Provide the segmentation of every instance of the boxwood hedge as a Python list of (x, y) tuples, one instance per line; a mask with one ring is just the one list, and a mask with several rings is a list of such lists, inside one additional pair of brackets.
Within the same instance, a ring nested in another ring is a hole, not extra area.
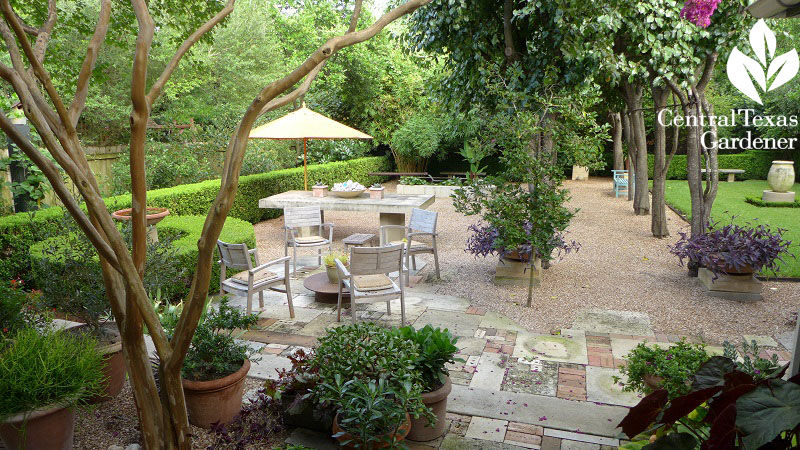
[[(194, 273), (198, 254), (197, 243), (200, 237), (206, 216), (175, 216), (169, 215), (155, 226), (162, 233), (171, 233), (180, 236), (171, 243), (176, 249), (181, 265), (186, 268), (188, 276), (185, 285), (175, 291), (177, 296), (184, 297), (189, 293), (191, 278)], [(251, 248), (255, 248), (256, 243), (252, 224), (236, 218), (227, 218), (219, 239), (226, 242), (247, 244)], [(33, 244), (30, 249), (30, 257), (32, 265), (32, 276), (34, 283), (41, 277), (52, 276), (52, 273), (39, 273), (37, 261), (45, 256), (44, 249), (49, 248), (59, 249), (59, 241), (68, 242), (59, 235)], [(210, 285), (211, 292), (215, 292), (218, 288), (219, 278), (219, 268), (215, 258), (212, 268), (212, 275)], [(97, 259), (86, 262), (87, 270), (96, 270), (99, 275), (100, 268)], [(64, 271), (56, 271), (60, 273)]]
[[(737, 154), (718, 154), (719, 169), (744, 169), (745, 173), (736, 175), (736, 180), (759, 179), (766, 179), (773, 160), (794, 160), (800, 163), (800, 153), (768, 151), (764, 150), (750, 150)], [(686, 155), (675, 155), (670, 165), (667, 175), (667, 179), (687, 179)], [(600, 176), (611, 176), (611, 170), (613, 166), (613, 153), (604, 153), (603, 158), (606, 163), (606, 170), (591, 173)], [(648, 154), (648, 176), (651, 180), (653, 176), (653, 154)]]
[[(0, 280), (18, 278), (31, 281), (29, 249), (33, 244), (50, 236), (57, 228), (63, 214), (61, 208), (52, 207), (32, 214), (22, 213), (0, 217)], [(280, 210), (258, 208), (258, 199), (289, 190), (303, 189), (303, 168), (292, 168), (241, 177), (236, 197), (228, 217), (252, 223), (280, 216)], [(206, 215), (219, 190), (220, 180), (210, 180), (204, 182), (148, 191), (148, 206), (168, 207), (173, 215)], [(366, 175), (370, 172), (388, 171), (391, 167), (390, 159), (385, 157), (367, 157), (344, 161), (308, 166), (309, 185), (320, 182), (331, 185), (335, 182), (352, 179), (366, 185), (383, 180)], [(131, 195), (122, 195), (105, 199), (110, 211), (130, 207)]]

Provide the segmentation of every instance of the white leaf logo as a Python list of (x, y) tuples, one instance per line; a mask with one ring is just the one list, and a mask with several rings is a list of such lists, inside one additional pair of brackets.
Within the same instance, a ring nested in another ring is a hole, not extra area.
[[(794, 78), (800, 68), (800, 59), (795, 49), (775, 57), (776, 41), (775, 35), (766, 24), (762, 18), (752, 28), (749, 35), (749, 41), (752, 49), (759, 61), (757, 61), (744, 54), (737, 48), (733, 49), (728, 59), (726, 68), (728, 77), (732, 84), (744, 95), (760, 104), (763, 104), (756, 85), (764, 92), (772, 91)], [(769, 79), (773, 80), (767, 89)]]

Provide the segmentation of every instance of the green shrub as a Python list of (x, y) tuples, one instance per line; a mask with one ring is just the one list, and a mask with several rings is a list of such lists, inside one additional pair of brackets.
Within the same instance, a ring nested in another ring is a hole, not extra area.
[(17, 333), (9, 346), (3, 350), (3, 356), (0, 360), (0, 421), (15, 414), (51, 405), (74, 406), (102, 392), (103, 370), (103, 358), (96, 348), (96, 341), (85, 335), (79, 336), (66, 332), (52, 332), (42, 333), (33, 329), (26, 329)]
[(800, 201), (796, 200), (793, 202), (765, 202), (761, 199), (756, 197), (750, 196), (745, 197), (745, 202), (753, 205), (758, 207), (779, 208), (800, 208)]
[[(773, 160), (783, 159), (787, 159), (791, 160), (797, 157), (788, 152), (783, 154), (775, 151), (755, 150), (749, 150), (742, 153), (734, 154), (722, 154), (718, 155), (718, 163), (720, 169), (744, 169), (745, 173), (736, 175), (737, 180), (758, 179), (766, 179)], [(687, 174), (686, 155), (675, 155), (670, 165), (667, 175), (667, 179), (679, 179), (683, 180), (687, 179)], [(648, 164), (649, 178), (652, 179), (653, 173), (653, 155), (648, 155)]]
[[(693, 344), (682, 340), (673, 346), (666, 349), (656, 346), (649, 346), (645, 343), (641, 343), (626, 356), (627, 364), (619, 369), (628, 379), (623, 388), (624, 391), (644, 393), (650, 392), (644, 381), (645, 376), (650, 375), (663, 378), (660, 388), (667, 389), (670, 399), (689, 393), (691, 385), (691, 376), (711, 357), (706, 353), (704, 344)], [(615, 382), (619, 382), (620, 378), (614, 376)]]
[[(85, 308), (94, 303), (107, 305), (97, 256), (93, 248), (88, 247), (89, 243), (79, 244), (86, 239), (74, 232), (64, 236), (56, 236), (34, 244), (30, 250), (30, 257), (32, 261), (34, 281), (44, 286), (50, 286), (49, 280), (70, 279), (69, 289), (63, 289), (59, 293), (58, 283), (53, 284), (51, 292), (45, 292), (46, 296), (52, 296), (54, 301), (64, 296), (64, 292), (74, 292), (78, 296), (72, 301), (59, 301), (59, 306), (63, 308), (68, 304), (73, 306), (71, 313), (90, 312)], [(173, 300), (184, 297), (188, 294), (198, 255), (197, 242), (200, 237), (205, 218), (200, 216), (176, 216), (170, 215), (156, 225), (160, 235), (170, 240), (177, 262), (176, 271), (181, 270), (185, 273), (180, 284), (175, 286), (161, 286), (152, 277), (168, 280), (175, 280), (174, 274), (164, 275), (163, 271), (169, 269), (165, 264), (158, 264), (154, 270), (146, 269), (145, 284), (155, 289), (161, 287), (166, 295)], [(252, 248), (256, 246), (253, 228), (251, 224), (235, 218), (228, 218), (220, 236), (221, 240), (233, 243), (245, 243)], [(210, 287), (212, 292), (218, 287), (219, 267), (215, 259), (212, 264), (212, 272)], [(87, 257), (79, 261), (73, 257), (65, 257), (75, 253), (75, 248), (84, 247)], [(153, 259), (149, 256), (148, 263), (153, 268)], [(151, 296), (157, 292), (149, 292)], [(152, 244), (149, 250), (154, 250)]]
[(440, 142), (442, 137), (438, 119), (428, 113), (421, 113), (413, 116), (394, 132), (391, 139), (391, 147), (399, 172), (416, 172), (425, 171), (429, 159), (437, 154), (440, 147)]
[[(49, 237), (59, 228), (63, 212), (61, 208), (54, 207), (38, 211), (34, 214), (22, 213), (0, 217), (0, 280), (16, 278), (31, 281), (31, 269), (30, 248), (33, 244)], [(281, 210), (257, 208), (259, 199), (288, 190), (303, 189), (303, 168), (293, 168), (241, 177), (235, 201), (228, 217), (244, 220), (251, 223), (280, 216)], [(148, 191), (148, 205), (168, 207), (173, 215), (186, 216), (207, 214), (219, 189), (219, 180), (210, 180), (204, 182)], [(387, 157), (367, 157), (353, 160), (317, 165), (310, 165), (308, 169), (309, 183), (322, 182), (332, 186), (334, 182), (352, 179), (366, 185), (384, 179), (370, 176), (366, 173), (387, 171), (392, 167)], [(127, 194), (106, 199), (110, 211), (131, 207), (131, 196)], [(190, 244), (196, 245), (196, 240)]]

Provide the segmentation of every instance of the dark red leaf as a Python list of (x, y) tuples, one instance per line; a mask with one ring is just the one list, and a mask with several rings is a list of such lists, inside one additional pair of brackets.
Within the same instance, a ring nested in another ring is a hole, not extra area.
[(664, 406), (667, 402), (668, 396), (667, 390), (659, 389), (645, 397), (635, 406), (631, 408), (629, 412), (618, 425), (626, 435), (632, 438), (646, 430), (652, 424), (656, 421)]
[(734, 404), (738, 398), (756, 388), (755, 384), (751, 384), (747, 385), (741, 385), (721, 394), (721, 395), (713, 400), (710, 405), (709, 412), (705, 419), (706, 422), (711, 423), (715, 422), (717, 416), (723, 412), (729, 405)]
[(705, 447), (709, 450), (726, 450), (733, 449), (736, 441), (736, 405), (733, 403), (727, 406), (717, 417), (710, 430), (710, 435)]
[(725, 374), (724, 377), (725, 382), (724, 385), (724, 390), (727, 391), (736, 387), (740, 385), (751, 385), (755, 383), (753, 377), (746, 373), (737, 370)]
[(699, 390), (676, 398), (670, 401), (669, 407), (665, 410), (664, 414), (658, 423), (670, 424), (670, 425), (691, 412), (718, 393), (723, 388), (720, 386), (716, 386)]

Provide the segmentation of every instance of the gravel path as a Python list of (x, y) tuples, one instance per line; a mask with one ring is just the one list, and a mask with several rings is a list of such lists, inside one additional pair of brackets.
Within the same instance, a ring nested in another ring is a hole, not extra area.
[[(661, 241), (650, 235), (650, 216), (634, 216), (630, 202), (614, 198), (610, 179), (593, 178), (583, 182), (565, 182), (573, 197), (568, 206), (579, 209), (568, 230), (568, 238), (581, 242), (582, 250), (555, 262), (544, 272), (542, 286), (534, 290), (533, 308), (524, 307), (527, 291), (522, 287), (497, 287), (492, 282), (497, 258), (477, 259), (464, 252), (468, 226), (477, 219), (456, 213), (448, 199), (438, 199), (431, 209), (439, 212), (440, 258), (443, 280), (437, 283), (438, 292), (469, 298), (473, 304), (503, 313), (531, 329), (539, 331), (570, 327), (578, 310), (601, 309), (634, 311), (648, 314), (657, 333), (699, 336), (709, 341), (718, 343), (726, 339), (740, 340), (741, 335), (776, 335), (791, 328), (788, 318), (791, 311), (796, 311), (800, 300), (800, 282), (765, 282), (763, 292), (765, 300), (755, 303), (739, 303), (706, 295), (696, 279), (690, 279), (675, 257), (669, 254), (667, 245), (677, 240), (677, 231), (687, 227), (686, 223), (670, 210), (667, 215), (671, 237)], [(326, 220), (335, 223), (334, 238), (339, 248), (344, 237), (357, 232), (378, 232), (378, 215), (331, 211), (326, 213)], [(281, 218), (258, 223), (255, 228), (262, 260), (283, 256)], [(395, 184), (387, 183), (387, 192), (394, 192)], [(433, 272), (430, 264), (424, 272)]]

